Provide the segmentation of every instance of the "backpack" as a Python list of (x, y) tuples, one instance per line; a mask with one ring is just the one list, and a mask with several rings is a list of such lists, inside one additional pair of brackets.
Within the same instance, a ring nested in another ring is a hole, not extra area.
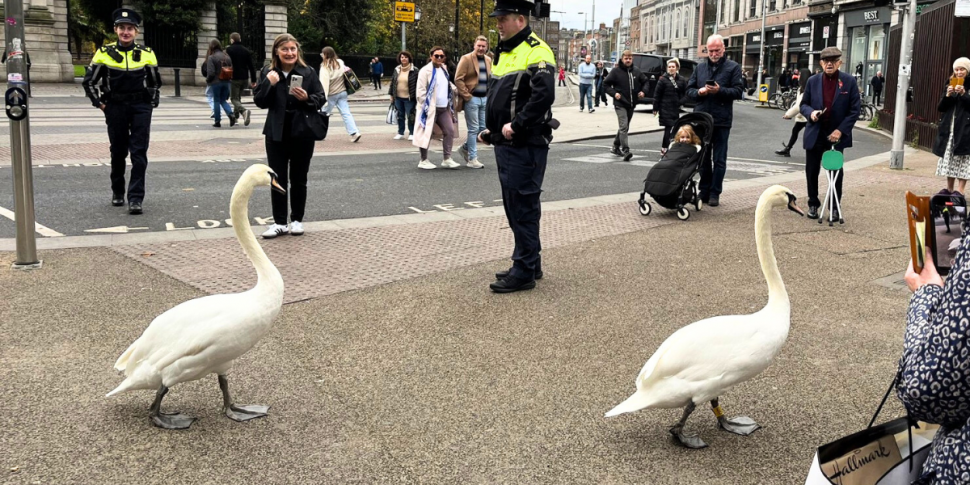
[[(218, 79), (222, 81), (231, 81), (233, 77), (233, 69), (231, 65), (227, 66), (225, 59), (220, 62), (222, 66), (218, 75)], [(225, 57), (228, 59), (228, 56)]]

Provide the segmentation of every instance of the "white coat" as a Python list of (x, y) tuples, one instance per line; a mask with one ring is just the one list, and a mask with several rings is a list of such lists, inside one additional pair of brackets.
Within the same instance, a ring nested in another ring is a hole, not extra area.
[[(437, 106), (437, 97), (435, 93), (435, 86), (430, 85), (434, 63), (430, 62), (420, 69), (418, 76), (416, 95), (417, 100), (416, 109), (416, 118), (414, 138), (412, 143), (415, 147), (428, 149), (433, 135)], [(449, 81), (450, 88), (448, 108), (450, 109), (454, 119), (454, 97), (457, 92), (456, 86)], [(425, 125), (421, 125), (422, 114), (426, 99), (430, 99), (427, 111), (427, 119)], [(454, 132), (457, 138), (458, 132), (457, 125)]]

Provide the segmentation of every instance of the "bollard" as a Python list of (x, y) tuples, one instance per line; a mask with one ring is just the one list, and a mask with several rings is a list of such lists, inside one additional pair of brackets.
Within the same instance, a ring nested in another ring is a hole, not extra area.
[(175, 97), (180, 97), (180, 69), (178, 68), (174, 68), (175, 88)]

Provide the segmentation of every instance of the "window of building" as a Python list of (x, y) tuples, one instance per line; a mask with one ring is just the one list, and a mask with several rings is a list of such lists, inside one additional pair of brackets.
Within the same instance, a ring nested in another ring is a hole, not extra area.
[(752, 18), (756, 17), (756, 14), (757, 0), (749, 0), (749, 13), (748, 18)]
[(740, 0), (735, 0), (734, 5), (734, 22), (740, 22), (741, 20), (741, 4)]
[(777, 5), (776, 0), (770, 0), (769, 5), (769, 10), (772, 11), (776, 11), (777, 9)]
[(885, 28), (883, 24), (870, 26), (868, 52), (868, 60), (882, 60), (884, 56), (885, 32)]
[(690, 10), (689, 8), (685, 8), (684, 22), (683, 27), (684, 25), (684, 37), (685, 37), (689, 38), (690, 36), (689, 20), (691, 15)]

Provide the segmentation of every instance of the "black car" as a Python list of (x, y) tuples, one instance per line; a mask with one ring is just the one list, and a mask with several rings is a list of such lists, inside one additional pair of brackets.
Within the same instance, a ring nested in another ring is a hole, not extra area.
[[(634, 66), (649, 77), (649, 85), (644, 97), (639, 100), (638, 104), (654, 104), (653, 97), (658, 79), (666, 72), (666, 63), (674, 57), (651, 54), (633, 53), (634, 61)], [(686, 79), (690, 78), (694, 71), (696, 66), (696, 62), (688, 59), (679, 59), (680, 65), (680, 69), (679, 74)], [(694, 105), (689, 100), (688, 105)]]

